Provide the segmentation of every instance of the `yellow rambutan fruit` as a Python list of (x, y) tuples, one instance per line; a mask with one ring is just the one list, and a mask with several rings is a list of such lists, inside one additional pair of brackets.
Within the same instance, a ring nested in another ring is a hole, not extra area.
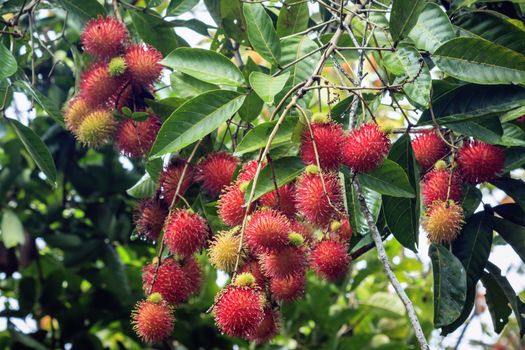
[[(240, 238), (237, 234), (238, 228), (235, 228), (229, 231), (223, 231), (216, 235), (214, 239), (211, 243), (208, 252), (210, 263), (218, 269), (228, 272), (232, 272), (235, 268), (237, 258), (237, 254), (240, 243)], [(241, 254), (239, 263), (242, 263), (245, 257), (243, 252), (241, 250)]]
[(446, 201), (439, 200), (433, 202), (428, 209), (426, 215), (423, 220), (423, 225), (427, 233), (428, 239), (433, 243), (439, 244), (444, 243), (449, 243), (455, 240), (459, 234), (464, 223), (464, 219), (462, 207), (452, 200)]
[(75, 133), (86, 116), (90, 113), (91, 109), (85, 99), (80, 97), (76, 97), (71, 99), (67, 106), (65, 110), (64, 119), (65, 125), (67, 129)]
[(102, 109), (98, 109), (88, 114), (79, 126), (76, 133), (78, 140), (89, 147), (98, 148), (109, 142), (114, 132), (116, 123), (112, 115), (108, 110)]

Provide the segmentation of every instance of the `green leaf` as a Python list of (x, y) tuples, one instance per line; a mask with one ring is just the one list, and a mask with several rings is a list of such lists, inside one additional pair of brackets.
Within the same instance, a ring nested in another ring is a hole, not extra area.
[(503, 129), (498, 117), (492, 117), (488, 118), (481, 118), (473, 119), (463, 122), (457, 122), (444, 125), (452, 130), (462, 134), (467, 135), (491, 144), (498, 144), (502, 142)]
[(99, 15), (105, 15), (105, 10), (103, 6), (96, 0), (84, 0), (80, 1), (76, 0), (58, 0), (59, 4), (72, 16), (72, 18), (78, 21), (83, 25), (88, 21), (93, 18), (95, 18)]
[(362, 173), (358, 174), (358, 177), (363, 186), (367, 187), (381, 194), (396, 197), (401, 197), (414, 198), (415, 194), (414, 190), (409, 181), (406, 173), (400, 165), (388, 159), (385, 159), (384, 163), (376, 169), (368, 173)]
[(503, 172), (506, 173), (510, 172), (512, 170), (522, 167), (525, 163), (525, 147), (514, 147), (505, 149), (505, 164)]
[(497, 187), (503, 191), (508, 195), (513, 198), (516, 203), (525, 211), (525, 184), (523, 181), (505, 177), (503, 177), (490, 181), (493, 185)]
[(243, 3), (243, 11), (246, 21), (248, 38), (253, 47), (264, 59), (273, 64), (278, 64), (281, 56), (281, 48), (278, 36), (273, 26), (271, 18), (267, 13), (263, 5), (259, 3)]
[(263, 101), (270, 105), (272, 105), (274, 101), (274, 97), (283, 89), (290, 75), (290, 71), (275, 77), (265, 74), (261, 72), (252, 72), (249, 78), (250, 84), (253, 89)]
[(184, 103), (184, 99), (176, 97), (170, 97), (156, 100), (148, 99), (144, 100), (150, 108), (154, 111), (153, 112), (163, 120), (170, 116), (174, 111)]
[(453, 332), (457, 329), (463, 325), (472, 312), (474, 306), (476, 294), (476, 288), (474, 288), (467, 286), (466, 295), (466, 299), (460, 314), (458, 318), (448, 325), (442, 327), (441, 336), (445, 336)]
[(198, 4), (199, 0), (171, 0), (167, 9), (167, 14), (171, 15), (172, 16), (178, 16), (183, 14), (192, 9)]
[(498, 233), (514, 250), (522, 260), (525, 263), (525, 227), (511, 222), (494, 216), (493, 220), (494, 228)]
[(525, 56), (514, 51), (504, 47), (483, 39), (460, 37), (448, 41), (437, 49), (433, 56), (433, 60), (438, 67), (445, 73), (455, 78), (468, 82), (493, 85), (498, 84), (517, 84), (525, 81)]
[(420, 14), (423, 10), (426, 4), (426, 0), (393, 0), (392, 8), (390, 16), (390, 24), (389, 28), (393, 39), (396, 43), (399, 39), (406, 37), (416, 23)]
[(63, 125), (63, 120), (62, 113), (58, 107), (54, 103), (54, 102), (40, 92), (34, 89), (28, 82), (19, 80), (13, 84), (27, 94), (33, 97), (36, 103), (40, 105), (43, 110), (51, 117), (61, 125)]
[[(275, 173), (275, 178), (278, 188), (292, 181), (303, 172), (305, 166), (303, 161), (297, 157), (286, 157), (273, 161), (273, 166)], [(272, 170), (268, 164), (261, 172), (259, 176), (253, 200), (255, 200), (267, 193), (276, 189), (273, 181)], [(253, 184), (253, 181), (251, 181), (245, 194), (245, 199), (248, 200), (250, 195)]]
[(24, 232), (22, 224), (16, 213), (9, 209), (4, 209), (3, 211), (1, 224), (0, 229), (4, 246), (8, 249), (24, 243)]
[(16, 73), (17, 69), (17, 64), (16, 60), (10, 51), (4, 45), (0, 43), (0, 60), (2, 63), (0, 66), (0, 81)]
[(259, 97), (255, 91), (251, 91), (247, 96), (243, 104), (238, 112), (241, 119), (245, 121), (250, 122), (257, 118), (261, 112), (264, 105), (264, 101)]
[(484, 271), (481, 280), (486, 290), (485, 298), (490, 312), (495, 332), (499, 334), (507, 323), (510, 315), (512, 311), (509, 305), (507, 298), (503, 297), (505, 292), (493, 275)]
[(467, 218), (474, 213), (479, 206), (481, 202), (482, 198), (482, 194), (480, 190), (476, 186), (472, 185), (464, 185), (463, 193), (462, 208), (463, 206), (464, 216)]
[[(237, 146), (234, 154), (238, 156), (261, 149), (265, 146), (268, 140), (268, 137), (271, 133), (277, 121), (272, 121), (259, 124), (248, 132)], [(273, 148), (277, 147), (288, 142), (290, 142), (294, 128), (298, 121), (298, 117), (286, 117), (280, 127), (272, 143)]]
[(503, 218), (521, 226), (525, 226), (525, 213), (519, 205), (515, 203), (509, 203), (507, 204), (501, 204), (494, 207), (493, 208), (496, 213)]
[(525, 334), (525, 319), (524, 315), (525, 305), (513, 289), (507, 278), (501, 275), (501, 270), (495, 265), (489, 262), (486, 268), (493, 278), (503, 291), (503, 294), (498, 296), (501, 298), (505, 298), (512, 309), (515, 315), (518, 325), (520, 329), (520, 338)]
[(175, 96), (182, 98), (193, 97), (201, 94), (205, 92), (220, 89), (217, 85), (207, 83), (198, 79), (194, 78), (189, 75), (177, 72), (174, 72), (170, 77), (171, 83), (171, 87)]
[(175, 49), (178, 45), (179, 40), (171, 24), (159, 17), (157, 13), (149, 10), (145, 11), (136, 11), (132, 10), (129, 11), (135, 28), (138, 34), (144, 41), (157, 49), (165, 56)]
[(175, 152), (206, 136), (235, 114), (242, 104), (246, 96), (232, 91), (217, 90), (204, 93), (188, 101), (181, 106), (168, 118), (162, 126), (152, 147), (150, 154), (154, 157), (158, 157), (171, 152)]
[(150, 197), (154, 195), (156, 188), (156, 184), (151, 178), (149, 174), (145, 174), (138, 182), (125, 192), (132, 197), (140, 199)]
[(404, 81), (411, 81), (403, 86), (408, 98), (414, 102), (417, 106), (427, 107), (429, 103), (432, 83), (430, 73), (428, 67), (423, 60), (417, 49), (411, 46), (402, 46), (395, 52), (404, 70), (405, 76), (402, 80), (396, 79), (395, 83), (400, 83)]
[(459, 317), (466, 298), (467, 280), (465, 271), (461, 263), (448, 249), (441, 245), (431, 244), (429, 248), (429, 255), (431, 259), (434, 279), (434, 326), (437, 328), (445, 326), (451, 323)]
[(394, 143), (388, 155), (388, 159), (397, 162), (402, 168), (406, 169), (410, 185), (416, 189), (416, 196), (413, 198), (403, 198), (387, 196), (383, 196), (383, 210), (387, 226), (393, 234), (396, 239), (404, 246), (414, 251), (417, 250), (419, 231), (420, 203), (419, 194), (419, 170), (416, 162), (411, 143), (409, 134), (405, 133)]
[(294, 0), (286, 0), (280, 10), (277, 22), (277, 33), (279, 37), (282, 37), (294, 34), (306, 30), (308, 26), (309, 14), (308, 4), (306, 2), (298, 3)]
[(513, 123), (505, 123), (502, 125), (503, 129), (503, 134), (499, 143), (500, 144), (506, 146), (525, 146), (525, 131), (519, 126)]
[(26, 149), (41, 171), (46, 175), (47, 179), (51, 184), (55, 185), (57, 176), (57, 170), (53, 159), (49, 151), (44, 143), (34, 131), (28, 127), (25, 126), (18, 121), (13, 119), (9, 119), (10, 123), (21, 142), (23, 143)]
[(244, 82), (244, 78), (240, 70), (226, 57), (219, 53), (209, 50), (194, 48), (178, 48), (172, 52), (160, 62), (162, 64), (173, 69), (186, 74), (203, 81), (213, 84), (217, 84), (231, 86), (241, 86)]
[(436, 4), (432, 3), (428, 3), (420, 14), (416, 24), (409, 33), (409, 38), (413, 40), (417, 48), (428, 51), (432, 53), (445, 42), (455, 37), (454, 29), (446, 13)]

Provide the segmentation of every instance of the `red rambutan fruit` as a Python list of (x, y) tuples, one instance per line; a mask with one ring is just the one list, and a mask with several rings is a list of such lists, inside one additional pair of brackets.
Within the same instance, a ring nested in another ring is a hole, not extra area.
[(112, 108), (114, 108), (121, 113), (123, 113), (123, 107), (127, 107), (133, 110), (137, 109), (136, 102), (136, 95), (133, 86), (128, 82), (124, 82), (115, 90), (114, 94), (110, 97), (109, 104)]
[(223, 189), (218, 201), (218, 212), (219, 216), (224, 223), (229, 226), (233, 227), (241, 224), (243, 220), (246, 211), (245, 204), (245, 192), (241, 191), (240, 186), (235, 184), (234, 184)]
[(307, 259), (305, 251), (301, 247), (287, 246), (279, 251), (267, 253), (259, 255), (259, 260), (262, 272), (269, 278), (282, 278), (298, 274), (304, 274), (307, 264)]
[[(179, 182), (181, 178), (184, 168), (187, 163), (181, 159), (175, 159), (160, 173), (160, 186), (164, 201), (169, 207), (173, 201), (177, 188)], [(190, 186), (192, 184), (194, 177), (194, 167), (189, 163), (186, 170), (178, 194), (182, 196)]]
[(436, 162), (445, 156), (449, 150), (446, 144), (433, 128), (432, 130), (426, 130), (420, 133), (419, 132), (413, 141), (411, 142), (415, 157), (422, 169), (425, 171), (433, 167)]
[(76, 132), (76, 136), (79, 141), (85, 145), (95, 148), (98, 148), (110, 142), (114, 133), (116, 122), (112, 115), (108, 110), (102, 109), (96, 109), (88, 114), (80, 124)]
[(125, 24), (113, 17), (100, 17), (90, 20), (86, 25), (81, 35), (81, 41), (85, 51), (89, 54), (99, 58), (108, 58), (112, 56), (115, 56), (121, 52), (128, 39), (128, 34)]
[(216, 323), (219, 329), (224, 333), (230, 336), (246, 337), (255, 332), (260, 323), (263, 319), (264, 315), (264, 311), (263, 306), (264, 298), (259, 288), (253, 287), (243, 287), (231, 285), (224, 289), (217, 295), (215, 305), (213, 309)]
[(256, 211), (250, 219), (246, 227), (245, 236), (247, 246), (253, 253), (259, 253), (282, 250), (288, 242), (288, 236), (291, 228), (289, 220), (283, 214), (271, 209)]
[(163, 202), (155, 198), (148, 198), (141, 201), (136, 209), (134, 217), (137, 230), (139, 234), (153, 241), (157, 239), (163, 227), (164, 222), (168, 213), (168, 209)]
[(162, 58), (162, 54), (154, 48), (152, 46), (140, 44), (134, 44), (127, 49), (124, 57), (127, 65), (127, 71), (133, 84), (137, 85), (148, 86), (150, 85), (160, 78), (162, 67), (159, 63)]
[(247, 339), (254, 342), (259, 345), (267, 342), (273, 338), (277, 333), (279, 326), (279, 315), (278, 311), (272, 309), (271, 307), (267, 306), (264, 310), (264, 316), (257, 328), (253, 333), (249, 334)]
[(175, 319), (173, 313), (172, 307), (157, 294), (152, 295), (146, 300), (139, 301), (136, 305), (131, 316), (132, 320), (131, 322), (136, 333), (144, 341), (150, 343), (158, 343), (168, 338), (172, 332)]
[(259, 200), (260, 205), (264, 206), (281, 211), (285, 215), (290, 218), (295, 216), (296, 212), (295, 193), (295, 188), (293, 183), (289, 183), (278, 188), (278, 190), (270, 192), (262, 196)]
[(495, 178), (503, 169), (505, 161), (504, 153), (502, 148), (494, 145), (488, 144), (477, 140), (470, 142), (466, 142), (461, 148), (458, 153), (458, 171), (465, 180), (470, 183), (475, 184), (481, 183)]
[(247, 261), (239, 268), (239, 273), (248, 273), (252, 274), (255, 278), (255, 281), (257, 285), (262, 286), (266, 284), (267, 280), (266, 276), (262, 273), (261, 268), (259, 264), (256, 260), (252, 259), (251, 259)]
[(359, 129), (353, 129), (346, 137), (342, 149), (342, 163), (356, 172), (368, 172), (373, 170), (381, 164), (389, 151), (390, 145), (390, 141), (388, 137), (384, 132), (380, 131), (378, 126), (374, 123), (363, 124)]
[(202, 283), (202, 270), (199, 264), (196, 259), (192, 256), (185, 258), (181, 266), (184, 273), (186, 277), (188, 289), (188, 294), (187, 298), (198, 293), (201, 289)]
[(516, 119), (516, 122), (523, 123), (521, 122), (525, 122), (525, 114)]
[(210, 154), (199, 162), (197, 176), (196, 180), (202, 183), (202, 187), (211, 197), (216, 197), (220, 194), (222, 189), (228, 185), (232, 180), (233, 175), (239, 163), (239, 159), (226, 152), (218, 152)]
[[(190, 288), (186, 274), (180, 264), (172, 258), (165, 258), (160, 264), (157, 271), (157, 261), (155, 260), (150, 264), (145, 266), (142, 271), (142, 276), (143, 290), (147, 295), (151, 289), (151, 293), (158, 293), (169, 303), (174, 305), (182, 303), (186, 301), (190, 293), (191, 288)], [(154, 281), (153, 279), (156, 269), (157, 273)]]
[(148, 154), (156, 138), (158, 132), (162, 124), (160, 119), (156, 116), (150, 115), (145, 121), (138, 121), (131, 119), (127, 119), (119, 122), (116, 133), (116, 144), (121, 154), (131, 158), (140, 158)]
[(179, 209), (174, 211), (169, 215), (163, 236), (164, 242), (168, 248), (172, 253), (184, 256), (188, 256), (196, 252), (204, 246), (209, 234), (209, 229), (206, 220), (199, 215), (190, 210), (183, 210)]
[(110, 75), (106, 64), (100, 63), (93, 66), (82, 74), (80, 85), (80, 96), (91, 106), (96, 106), (108, 103), (110, 99), (122, 83), (121, 77), (115, 77)]
[(317, 165), (314, 147), (314, 141), (316, 147), (320, 165), (323, 170), (334, 170), (338, 168), (341, 160), (341, 148), (344, 138), (343, 130), (340, 124), (333, 122), (328, 122), (324, 123), (311, 123), (311, 133), (310, 128), (306, 127), (303, 132), (300, 151), (301, 157), (305, 164), (312, 164)]
[(449, 243), (455, 240), (459, 234), (464, 223), (463, 210), (461, 206), (453, 201), (443, 201), (439, 200), (433, 202), (427, 210), (425, 217), (423, 219), (423, 226), (427, 234), (428, 239), (433, 243), (439, 244), (444, 243)]
[[(258, 165), (258, 161), (254, 160), (243, 165), (237, 177), (236, 181), (238, 184), (251, 181), (254, 177), (256, 173)], [(261, 170), (265, 167), (264, 163)]]
[(88, 104), (83, 98), (79, 97), (73, 97), (69, 102), (65, 111), (64, 118), (65, 125), (67, 129), (73, 132), (77, 132), (78, 128), (87, 115), (92, 111)]
[(305, 288), (306, 283), (306, 279), (304, 274), (299, 274), (281, 278), (272, 278), (270, 281), (270, 289), (272, 296), (275, 300), (280, 301), (287, 303), (293, 302), (303, 295)]
[(337, 175), (329, 173), (323, 175), (324, 182), (326, 187), (326, 195), (324, 191), (322, 179), (320, 174), (304, 173), (298, 180), (296, 187), (296, 205), (298, 210), (310, 223), (323, 227), (327, 226), (332, 218), (336, 216), (337, 210), (342, 210), (342, 198), (341, 189)]
[(339, 220), (335, 220), (331, 222), (330, 227), (330, 237), (336, 240), (338, 240), (344, 243), (349, 243), (352, 237), (353, 231), (348, 217), (346, 216)]
[[(461, 200), (462, 194), (462, 185), (461, 178), (453, 171), (446, 169), (437, 170), (437, 169), (426, 174), (423, 180), (423, 190), (422, 188), (424, 206), (428, 206), (438, 199), (444, 201), (448, 199), (458, 202)], [(450, 190), (448, 189), (450, 184)]]
[(331, 281), (338, 280), (344, 276), (348, 270), (350, 261), (350, 257), (347, 251), (348, 248), (346, 244), (338, 241), (330, 240), (323, 240), (316, 245), (312, 250), (310, 254), (310, 266), (319, 276)]

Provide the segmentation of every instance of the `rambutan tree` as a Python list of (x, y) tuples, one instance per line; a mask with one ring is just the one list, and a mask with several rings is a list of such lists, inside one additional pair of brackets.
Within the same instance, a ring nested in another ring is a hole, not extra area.
[(525, 262), (525, 106), (525, 8), (521, 1), (375, 0), (12, 0), (0, 4), (0, 98), (3, 115), (0, 127), (0, 277), (0, 349), (231, 349), (235, 348), (334, 349), (426, 349), (449, 346), (461, 348), (470, 336), (469, 324), (493, 322), (484, 335), (491, 346), (524, 346), (525, 318), (523, 271), (508, 268)]

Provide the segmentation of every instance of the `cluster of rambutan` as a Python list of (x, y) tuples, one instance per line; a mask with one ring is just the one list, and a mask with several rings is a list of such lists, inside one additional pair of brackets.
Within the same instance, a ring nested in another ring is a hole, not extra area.
[[(433, 243), (449, 243), (455, 240), (459, 234), (464, 222), (464, 216), (462, 207), (460, 203), (463, 195), (463, 183), (478, 184), (495, 178), (503, 169), (505, 159), (503, 151), (500, 147), (478, 141), (465, 141), (457, 153), (457, 165), (453, 157), (449, 157), (450, 149), (437, 130), (424, 130), (412, 141), (412, 145), (416, 159), (423, 171), (422, 185), (423, 203), (426, 212), (423, 220), (423, 224), (429, 239)], [(447, 164), (447, 159), (452, 164)]]
[(163, 56), (153, 47), (143, 44), (130, 44), (128, 32), (123, 23), (112, 17), (99, 17), (88, 22), (80, 38), (85, 51), (93, 60), (89, 68), (82, 74), (79, 93), (70, 100), (65, 110), (64, 120), (66, 126), (80, 142), (89, 147), (97, 148), (114, 141), (121, 154), (133, 158), (139, 158), (148, 153), (161, 126), (161, 120), (146, 108), (144, 97), (153, 98), (151, 91), (154, 82), (160, 78), (162, 67), (159, 63)]

